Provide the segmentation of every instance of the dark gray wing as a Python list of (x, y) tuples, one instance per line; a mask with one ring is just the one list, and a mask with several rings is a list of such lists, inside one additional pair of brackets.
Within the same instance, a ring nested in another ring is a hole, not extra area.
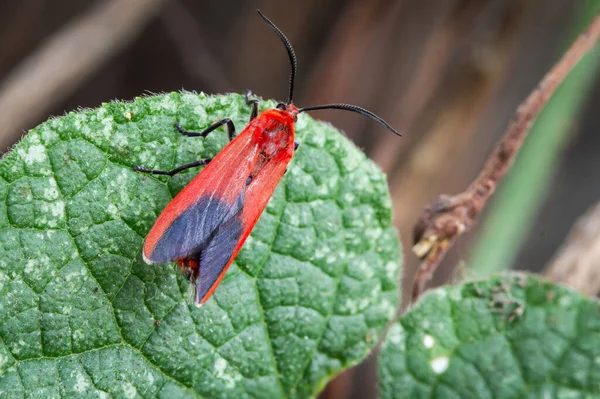
[(199, 276), (196, 281), (196, 302), (198, 305), (215, 284), (229, 262), (238, 244), (245, 227), (238, 214), (228, 220), (219, 227), (215, 235), (209, 239), (208, 244), (200, 253), (199, 262)]
[(231, 219), (236, 218), (242, 209), (244, 193), (243, 191), (233, 205), (210, 195), (203, 196), (194, 204), (189, 207), (177, 217), (165, 232), (155, 246), (150, 261), (157, 263), (172, 261), (196, 256), (208, 246), (212, 238), (219, 234), (218, 230), (229, 223)]

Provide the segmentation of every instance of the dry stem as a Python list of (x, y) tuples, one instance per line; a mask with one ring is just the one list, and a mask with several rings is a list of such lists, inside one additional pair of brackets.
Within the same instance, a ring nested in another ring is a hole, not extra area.
[(454, 196), (442, 195), (433, 203), (426, 207), (423, 214), (414, 227), (414, 241), (413, 252), (423, 260), (417, 272), (413, 286), (413, 301), (423, 292), (425, 285), (431, 278), (438, 265), (461, 234), (471, 229), (500, 180), (506, 173), (514, 161), (515, 157), (538, 114), (544, 107), (555, 90), (581, 58), (594, 47), (600, 35), (600, 14), (598, 14), (590, 26), (571, 46), (517, 110), (504, 135), (478, 176), (464, 192)]

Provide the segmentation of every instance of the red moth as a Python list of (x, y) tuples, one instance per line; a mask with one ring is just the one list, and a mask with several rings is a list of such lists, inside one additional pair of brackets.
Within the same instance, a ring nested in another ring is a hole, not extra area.
[(335, 104), (298, 108), (292, 102), (297, 61), (293, 48), (283, 33), (257, 9), (259, 14), (279, 37), (285, 46), (291, 63), (291, 71), (288, 101), (258, 115), (258, 100), (250, 100), (247, 92), (246, 103), (252, 107), (250, 122), (240, 134), (236, 135), (232, 121), (227, 118), (213, 124), (201, 132), (187, 132), (176, 123), (177, 131), (187, 136), (204, 137), (222, 125), (227, 125), (230, 142), (214, 159), (204, 159), (167, 171), (153, 170), (134, 165), (136, 171), (172, 176), (191, 167), (206, 166), (166, 207), (146, 237), (143, 249), (144, 260), (149, 264), (177, 261), (194, 290), (194, 302), (198, 307), (210, 298), (256, 223), (284, 173), (298, 145), (294, 141), (294, 124), (299, 113), (321, 109), (340, 109), (359, 113), (375, 120), (399, 135), (388, 123), (368, 110), (350, 104)]

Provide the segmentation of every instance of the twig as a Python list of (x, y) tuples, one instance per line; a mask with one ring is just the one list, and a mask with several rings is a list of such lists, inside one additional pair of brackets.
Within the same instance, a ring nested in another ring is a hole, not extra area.
[(45, 44), (21, 63), (0, 85), (0, 150), (5, 149), (19, 137), (22, 128), (46, 113), (54, 103), (62, 100), (77, 89), (76, 88), (103, 65), (108, 58), (127, 46), (145, 24), (160, 8), (166, 0), (111, 0), (99, 2), (82, 15), (49, 38)]
[(549, 280), (570, 286), (587, 295), (596, 295), (600, 290), (600, 270), (598, 266), (600, 259), (600, 202), (582, 216), (575, 224), (568, 235), (566, 240), (544, 272)]
[(594, 47), (600, 35), (600, 14), (598, 14), (590, 26), (571, 46), (563, 56), (547, 74), (524, 102), (518, 108), (503, 137), (486, 163), (481, 173), (464, 192), (454, 196), (442, 195), (433, 203), (425, 208), (424, 213), (416, 224), (413, 231), (414, 241), (413, 252), (423, 260), (417, 272), (413, 286), (413, 301), (423, 292), (425, 285), (431, 278), (438, 265), (461, 234), (471, 229), (480, 213), (499, 182), (509, 169), (535, 119), (556, 89), (582, 57)]

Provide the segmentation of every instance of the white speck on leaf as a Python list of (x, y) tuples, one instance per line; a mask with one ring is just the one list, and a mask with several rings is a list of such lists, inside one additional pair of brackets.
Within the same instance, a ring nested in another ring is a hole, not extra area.
[(76, 379), (76, 383), (74, 387), (73, 388), (75, 392), (85, 392), (88, 388), (90, 384), (89, 383), (81, 372), (78, 372)]
[(55, 200), (59, 198), (59, 194), (58, 187), (56, 183), (56, 180), (52, 177), (49, 178), (49, 183), (50, 187), (44, 190), (43, 197), (44, 199), (51, 200)]
[(370, 240), (373, 241), (379, 238), (380, 237), (382, 233), (381, 229), (375, 228), (369, 228), (364, 230), (364, 236)]
[(432, 291), (431, 295), (433, 295), (437, 296), (441, 298), (446, 298), (448, 295), (447, 290), (441, 289), (440, 290), (436, 290)]
[(569, 305), (571, 302), (571, 296), (567, 295), (565, 295), (561, 297), (558, 302), (561, 307), (565, 307)]
[(135, 398), (137, 395), (137, 391), (136, 389), (130, 382), (126, 383), (124, 387), (124, 391), (125, 397), (130, 398)]
[[(459, 301), (462, 300), (462, 290), (456, 289), (451, 289), (449, 290), (448, 291), (448, 296), (451, 300), (455, 301)], [(443, 290), (441, 291), (445, 291), (447, 290)]]
[(435, 344), (435, 339), (430, 335), (425, 335), (423, 339), (423, 345), (428, 349), (432, 348)]
[(115, 205), (111, 203), (111, 204), (108, 205), (107, 210), (110, 215), (115, 219), (117, 219), (119, 216), (119, 210), (116, 205)]
[(58, 139), (58, 135), (53, 129), (48, 127), (49, 126), (42, 126), (40, 131), (42, 139), (45, 144), (48, 144), (52, 142), (57, 139)]
[(60, 219), (64, 218), (64, 214), (65, 204), (63, 201), (55, 201), (57, 202), (50, 203), (46, 203), (42, 204), (41, 209), (44, 213), (47, 212), (51, 214), (54, 218)]
[(391, 261), (387, 263), (386, 262), (385, 269), (386, 273), (386, 277), (390, 278), (390, 279), (394, 278), (397, 269), (396, 266), (397, 265), (395, 262)]
[(374, 277), (375, 271), (368, 261), (365, 258), (357, 260), (354, 264), (354, 267), (361, 271), (363, 274), (363, 278), (366, 279), (370, 279)]
[(300, 224), (300, 219), (298, 214), (291, 214), (289, 217), (288, 223), (293, 226), (299, 226)]
[(23, 158), (26, 164), (31, 165), (45, 161), (47, 157), (44, 145), (39, 144), (35, 144), (30, 147), (25, 151), (21, 151), (21, 155)]
[(389, 341), (396, 345), (400, 344), (403, 340), (404, 332), (399, 324), (395, 323), (390, 328), (388, 332)]
[(392, 303), (386, 299), (381, 300), (381, 307), (385, 313), (389, 318), (393, 317), (396, 311), (396, 308), (393, 303)]
[(158, 105), (159, 110), (160, 108), (171, 111), (176, 111), (177, 104), (176, 104), (170, 96), (164, 96), (161, 101)]
[(224, 359), (220, 358), (218, 358), (215, 363), (215, 369), (217, 372), (217, 374), (222, 373), (223, 373), (226, 367), (226, 362)]
[(112, 138), (112, 142), (115, 147), (121, 150), (124, 150), (129, 146), (128, 137), (126, 134), (119, 132), (113, 134)]
[(445, 357), (439, 357), (434, 359), (430, 361), (431, 368), (435, 374), (440, 374), (444, 372), (445, 372), (448, 367), (449, 363), (449, 358), (444, 356)]
[(215, 377), (220, 380), (224, 382), (225, 386), (232, 389), (235, 385), (235, 381), (240, 379), (240, 377), (236, 376), (226, 373), (227, 362), (223, 358), (219, 358), (215, 361), (215, 365), (214, 365), (216, 373)]
[(36, 264), (36, 260), (35, 259), (32, 259), (28, 260), (25, 266), (24, 271), (26, 275), (31, 275), (35, 269)]
[(345, 202), (349, 203), (353, 203), (355, 199), (355, 198), (354, 194), (348, 192), (344, 194), (343, 198)]

